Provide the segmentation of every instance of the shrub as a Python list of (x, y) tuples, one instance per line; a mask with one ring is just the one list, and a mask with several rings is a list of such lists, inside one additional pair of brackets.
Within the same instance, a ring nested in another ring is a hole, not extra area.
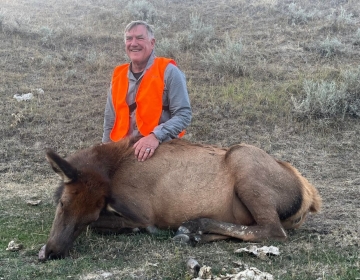
[(243, 46), (240, 40), (232, 40), (226, 32), (225, 43), (225, 47), (218, 47), (214, 49), (210, 49), (204, 54), (202, 54), (202, 60), (210, 70), (213, 70), (219, 72), (224, 72), (228, 74), (237, 75), (243, 75), (244, 67), (242, 63), (241, 58), (243, 51)]
[(360, 66), (355, 70), (349, 70), (345, 71), (343, 75), (344, 79), (344, 82), (346, 86), (346, 90), (348, 94), (348, 113), (355, 116), (360, 117)]
[(344, 101), (346, 100), (346, 93), (344, 85), (337, 85), (335, 81), (329, 82), (325, 81), (317, 82), (305, 80), (303, 86), (306, 96), (301, 102), (292, 97), (292, 101), (295, 108), (295, 112), (299, 113), (301, 115), (306, 116), (306, 115), (318, 117), (330, 116), (334, 116), (340, 113), (344, 114), (346, 110), (346, 105)]
[(340, 8), (340, 12), (338, 18), (339, 21), (342, 22), (346, 23), (347, 24), (351, 24), (355, 23), (355, 21), (354, 17), (352, 13), (347, 13), (345, 9), (341, 6)]
[(149, 21), (147, 22), (152, 23), (154, 22), (157, 15), (157, 13), (155, 7), (149, 2), (145, 0), (141, 0), (137, 1), (129, 1), (125, 8), (129, 12), (132, 19), (133, 20), (138, 20)]
[(207, 47), (209, 42), (214, 38), (215, 32), (213, 26), (204, 24), (199, 15), (197, 14), (190, 14), (190, 29), (178, 34), (177, 38), (180, 43), (181, 50), (196, 49)]
[(291, 97), (295, 112), (302, 117), (314, 116), (315, 117), (334, 117), (340, 115), (343, 117), (347, 114), (354, 116), (360, 117), (360, 67), (356, 70), (349, 70), (344, 72), (342, 82), (330, 81), (324, 81), (316, 82), (308, 80), (304, 81), (303, 89), (306, 95), (304, 99), (300, 101), (293, 97)]
[(300, 24), (305, 24), (315, 16), (317, 12), (316, 9), (311, 12), (308, 12), (300, 7), (301, 6), (298, 7), (296, 3), (290, 3), (288, 7), (290, 17), (289, 19), (289, 23), (293, 25)]
[(323, 56), (328, 58), (336, 55), (339, 54), (342, 46), (342, 44), (336, 37), (331, 39), (328, 37), (323, 41), (318, 43), (317, 51)]
[(5, 32), (13, 33), (14, 32), (20, 32), (20, 23), (22, 23), (22, 19), (20, 19), (13, 17), (8, 13), (4, 12), (0, 12), (0, 31)]
[(180, 45), (178, 41), (174, 39), (164, 38), (156, 42), (156, 53), (157, 55), (166, 57), (175, 58), (177, 53), (180, 51)]
[(356, 22), (352, 13), (347, 13), (345, 9), (341, 6), (340, 8), (340, 12), (338, 12), (335, 10), (333, 10), (331, 14), (327, 17), (328, 19), (334, 21), (334, 23), (343, 24), (353, 24)]
[(55, 38), (55, 31), (52, 29), (46, 26), (44, 28), (43, 26), (40, 30), (41, 39), (40, 40), (43, 46), (49, 47), (53, 47), (54, 46)]
[(5, 17), (3, 13), (1, 11), (0, 13), (0, 27), (3, 31), (4, 20), (5, 22)]
[(358, 28), (356, 33), (355, 34), (354, 43), (352, 44), (356, 45), (360, 45), (360, 28)]

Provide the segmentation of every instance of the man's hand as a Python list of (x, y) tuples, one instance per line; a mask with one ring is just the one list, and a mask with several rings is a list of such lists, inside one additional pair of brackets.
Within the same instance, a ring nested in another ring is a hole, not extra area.
[(144, 161), (152, 156), (159, 145), (159, 142), (155, 135), (151, 133), (147, 136), (143, 137), (135, 143), (133, 147), (135, 148), (135, 156), (138, 160), (139, 161)]

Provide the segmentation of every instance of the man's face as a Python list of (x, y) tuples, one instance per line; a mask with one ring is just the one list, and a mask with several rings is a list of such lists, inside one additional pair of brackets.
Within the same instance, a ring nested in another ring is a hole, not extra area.
[(126, 52), (131, 61), (136, 64), (141, 64), (146, 63), (151, 53), (154, 48), (155, 42), (154, 38), (151, 39), (148, 37), (146, 27), (142, 25), (137, 25), (127, 32), (125, 34), (125, 46)]

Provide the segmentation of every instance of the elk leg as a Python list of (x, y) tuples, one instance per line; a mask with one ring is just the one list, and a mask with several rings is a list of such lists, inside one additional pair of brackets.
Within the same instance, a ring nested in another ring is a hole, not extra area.
[(152, 235), (157, 235), (159, 232), (158, 228), (154, 226), (149, 226), (144, 229), (136, 228), (128, 228), (122, 227), (122, 221), (117, 215), (107, 211), (103, 211), (99, 217), (98, 220), (90, 224), (89, 227), (90, 228), (95, 232), (101, 234), (128, 234), (137, 233), (142, 231), (146, 231), (148, 233)]
[(202, 236), (204, 233), (208, 233), (230, 237), (241, 239), (245, 241), (261, 241), (269, 239), (282, 241), (286, 239), (286, 234), (284, 230), (281, 225), (255, 225), (249, 226), (239, 225), (231, 223), (221, 222), (211, 219), (205, 218), (201, 218), (195, 220), (189, 221), (182, 224), (177, 231), (176, 235), (188, 235), (190, 240), (193, 235), (198, 235)]
[(90, 228), (95, 232), (101, 234), (128, 234), (136, 232), (136, 229), (126, 228), (122, 227), (122, 224), (121, 219), (112, 213), (103, 211), (97, 220), (89, 225), (89, 229)]
[(177, 232), (175, 236), (173, 237), (173, 241), (180, 243), (189, 244), (194, 246), (199, 243), (207, 243), (215, 241), (223, 240), (231, 238), (231, 237), (223, 235), (215, 234), (194, 234), (190, 233), (186, 234)]

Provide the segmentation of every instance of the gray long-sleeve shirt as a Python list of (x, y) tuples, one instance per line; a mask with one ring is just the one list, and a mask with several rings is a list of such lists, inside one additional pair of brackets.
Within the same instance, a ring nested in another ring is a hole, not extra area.
[[(155, 127), (152, 132), (160, 142), (167, 141), (177, 137), (177, 135), (189, 125), (191, 121), (192, 113), (186, 83), (186, 79), (184, 73), (176, 66), (170, 63), (165, 69), (164, 78), (165, 86), (163, 96), (163, 106), (168, 106), (169, 110), (163, 110), (160, 118), (159, 125)], [(104, 116), (104, 131), (102, 141), (104, 143), (111, 142), (110, 133), (113, 127), (115, 119), (115, 113), (112, 98), (112, 89), (110, 88), (107, 97)], [(146, 67), (139, 79), (137, 81), (129, 67), (128, 76), (129, 83), (127, 96), (126, 100), (128, 105), (134, 104), (135, 100), (136, 94), (142, 78), (145, 73), (154, 63), (155, 54), (153, 50)], [(130, 126), (127, 136), (140, 136), (136, 123), (135, 113), (135, 109), (130, 115)]]

